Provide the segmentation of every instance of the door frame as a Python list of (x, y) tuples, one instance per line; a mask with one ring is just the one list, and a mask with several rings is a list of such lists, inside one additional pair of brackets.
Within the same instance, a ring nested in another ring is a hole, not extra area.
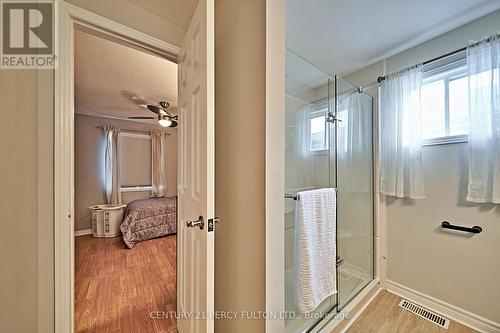
[(180, 52), (180, 48), (151, 36), (61, 0), (59, 4), (58, 31), (58, 66), (55, 70), (54, 81), (54, 236), (54, 279), (55, 333), (74, 333), (74, 327), (74, 187), (74, 69), (74, 31), (78, 29), (90, 32), (127, 45), (145, 48), (153, 52), (164, 56), (176, 63)]
[[(266, 0), (266, 98), (266, 131), (265, 202), (265, 294), (265, 310), (269, 313), (285, 313), (285, 234), (284, 204), (285, 174), (285, 0)], [(279, 318), (265, 321), (266, 332), (281, 333), (285, 332), (285, 319)]]

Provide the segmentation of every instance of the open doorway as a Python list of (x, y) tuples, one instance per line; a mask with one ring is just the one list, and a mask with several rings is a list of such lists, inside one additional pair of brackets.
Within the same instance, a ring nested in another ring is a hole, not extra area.
[(110, 331), (133, 332), (176, 332), (175, 315), (155, 317), (154, 313), (175, 313), (177, 306), (176, 255), (177, 215), (177, 147), (178, 65), (161, 54), (140, 46), (124, 43), (87, 29), (75, 29), (74, 34), (74, 53), (75, 141), (74, 145), (75, 185), (75, 247), (74, 322), (75, 332), (99, 332)]
[[(176, 318), (177, 330), (181, 333), (193, 332), (208, 333), (213, 332), (214, 322), (214, 235), (216, 219), (214, 209), (215, 150), (214, 37), (214, 4), (212, 0), (198, 0), (181, 41), (174, 45), (62, 1), (59, 10), (59, 61), (54, 80), (55, 104), (54, 129), (54, 243), (55, 265), (55, 333), (75, 332), (75, 299), (80, 296), (75, 293), (75, 232), (77, 220), (76, 212), (75, 157), (76, 128), (75, 118), (79, 117), (75, 98), (75, 31), (82, 31), (129, 48), (172, 61), (177, 64), (179, 119), (173, 111), (175, 105), (164, 99), (165, 91), (155, 97), (140, 96), (137, 92), (143, 86), (139, 84), (134, 88), (119, 89), (118, 98), (129, 106), (133, 104), (137, 111), (132, 117), (148, 117), (148, 119), (135, 119), (149, 122), (152, 126), (177, 124), (179, 133), (178, 148), (177, 206), (176, 271), (175, 284), (177, 312), (171, 313), (169, 306), (176, 301), (165, 303), (165, 308), (158, 309), (156, 303), (157, 291), (142, 294), (138, 302), (147, 301), (146, 309), (156, 311), (147, 318), (137, 318), (137, 312), (132, 317), (130, 325), (153, 324), (156, 331), (160, 320), (170, 319), (178, 313), (187, 314)], [(114, 62), (119, 63), (124, 54), (119, 52), (101, 70), (108, 74), (100, 83), (97, 72), (91, 77), (88, 92), (92, 92), (92, 85), (101, 85), (101, 103), (98, 108), (105, 112), (124, 110), (114, 102), (103, 103), (113, 92), (105, 87), (113, 75), (106, 72)], [(131, 253), (139, 254), (137, 246), (168, 235), (145, 232), (123, 241)], [(121, 154), (115, 142), (123, 138), (104, 122), (93, 125), (96, 132), (106, 130), (106, 139), (112, 141), (110, 154)], [(100, 299), (118, 294), (129, 295), (137, 292), (134, 286), (130, 292), (115, 287), (113, 293), (113, 284), (109, 282), (94, 294)], [(121, 190), (120, 177), (114, 177), (115, 181), (108, 182), (100, 191), (106, 193), (106, 201), (125, 191)], [(122, 61), (125, 65), (121, 72), (114, 74), (119, 78), (139, 67), (134, 61)], [(105, 316), (121, 319), (119, 311), (111, 305), (105, 305)], [(128, 139), (137, 139), (143, 133), (147, 136), (148, 130), (139, 129), (139, 134), (129, 127)], [(123, 220), (119, 230), (126, 236), (139, 230), (136, 223), (123, 231)], [(87, 320), (94, 320), (102, 312), (90, 307)], [(105, 319), (102, 329), (109, 330), (110, 325), (116, 325), (116, 320)], [(138, 326), (125, 332), (155, 331)], [(89, 283), (84, 295), (97, 287), (95, 283)], [(134, 163), (141, 159), (139, 155), (128, 153)], [(145, 84), (155, 85), (156, 72)], [(132, 203), (128, 203), (122, 219), (126, 219)], [(115, 119), (117, 115), (110, 115), (108, 119), (121, 120), (129, 124), (130, 119)], [(156, 137), (150, 134), (151, 146), (155, 146)], [(151, 148), (151, 161), (155, 160), (153, 154), (159, 150)], [(155, 191), (155, 182), (151, 181), (151, 192)], [(152, 167), (151, 174), (152, 179), (157, 174)], [(93, 166), (98, 170), (100, 165), (97, 160)], [(96, 47), (97, 52), (104, 52), (102, 47)], [(143, 100), (151, 106), (142, 107)], [(120, 174), (111, 167), (110, 173)], [(85, 181), (97, 181), (86, 176)], [(151, 261), (141, 266), (152, 266)], [(116, 163), (122, 159), (114, 156)], [(91, 206), (82, 205), (84, 210)], [(116, 230), (110, 226), (108, 231)], [(154, 317), (157, 312), (161, 318)]]

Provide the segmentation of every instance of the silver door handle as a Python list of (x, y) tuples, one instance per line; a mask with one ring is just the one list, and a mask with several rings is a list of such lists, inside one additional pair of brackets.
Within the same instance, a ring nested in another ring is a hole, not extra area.
[(186, 223), (187, 227), (192, 227), (190, 228), (197, 227), (197, 225), (200, 229), (204, 229), (204, 220), (203, 216), (199, 216), (198, 220), (192, 221), (187, 221)]

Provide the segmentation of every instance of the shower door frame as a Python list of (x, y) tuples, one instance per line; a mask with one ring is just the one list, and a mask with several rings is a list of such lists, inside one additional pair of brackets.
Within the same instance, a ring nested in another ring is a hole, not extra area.
[[(365, 94), (371, 98), (371, 172), (372, 176), (371, 203), (371, 249), (372, 253), (371, 262), (371, 279), (364, 284), (357, 292), (350, 296), (344, 304), (340, 304), (340, 288), (338, 288), (337, 297), (337, 314), (345, 307), (371, 283), (375, 278), (375, 243), (374, 239), (375, 217), (375, 184), (376, 180), (375, 169), (375, 152), (374, 131), (375, 127), (374, 106), (374, 97), (363, 91), (359, 93)], [(338, 171), (336, 163), (336, 178), (337, 192), (338, 190)], [(339, 274), (337, 269), (337, 286), (340, 287), (339, 280)], [(337, 228), (337, 244), (339, 244), (339, 233)], [(335, 104), (337, 108), (337, 94), (336, 97), (336, 102)], [(338, 139), (336, 136), (336, 142)], [(339, 252), (337, 249), (337, 253)]]
[[(376, 262), (375, 253), (374, 230), (375, 224), (375, 184), (376, 180), (375, 169), (375, 152), (376, 154), (374, 136), (375, 125), (374, 108), (374, 97), (363, 92), (371, 98), (371, 166), (372, 180), (371, 217), (371, 244), (372, 256), (371, 279), (364, 284), (358, 291), (349, 297), (345, 304), (340, 305), (340, 291), (339, 270), (337, 265), (336, 283), (337, 289), (335, 306), (326, 314), (324, 318), (315, 323), (312, 327), (305, 331), (304, 333), (317, 333), (326, 328), (333, 318), (332, 314), (336, 315), (367, 288), (375, 279), (375, 266)], [(334, 137), (334, 152), (335, 164), (334, 181), (337, 194), (338, 192), (338, 158), (337, 154), (338, 148), (338, 121), (334, 121), (333, 124), (335, 134)], [(335, 75), (330, 76), (334, 81), (334, 116), (337, 117), (338, 107), (338, 88), (337, 81), (339, 77)], [(335, 219), (336, 227), (336, 242), (337, 244), (335, 254), (337, 260), (339, 251), (339, 245), (338, 218)], [(338, 205), (336, 205), (336, 216), (338, 216)], [(328, 93), (330, 97), (330, 91)]]
[[(370, 235), (371, 247), (371, 278), (358, 290), (347, 298), (347, 300), (344, 304), (340, 304), (340, 272), (339, 268), (336, 275), (337, 293), (330, 297), (335, 297), (335, 304), (330, 307), (329, 310), (324, 312), (324, 316), (311, 323), (310, 327), (304, 329), (301, 333), (313, 333), (320, 332), (326, 327), (330, 328), (332, 324), (332, 319), (361, 294), (372, 284), (375, 279), (376, 264), (374, 235), (375, 229), (375, 181), (376, 177), (375, 172), (375, 165), (376, 141), (374, 136), (376, 120), (374, 106), (374, 97), (364, 93), (371, 98), (370, 120), (371, 140), (371, 219), (370, 223), (371, 229)], [(328, 163), (333, 163), (334, 171), (329, 165), (328, 178), (328, 187), (335, 187), (338, 192), (338, 140), (338, 121), (332, 121), (328, 127), (329, 132)], [(331, 112), (336, 118), (338, 114), (338, 81), (343, 78), (336, 75), (330, 75), (323, 72), (328, 78), (328, 112)], [(285, 310), (284, 302), (284, 278), (285, 274), (284, 259), (285, 255), (283, 242), (280, 247), (280, 251), (281, 256), (279, 266), (281, 267), (274, 267), (273, 271), (281, 271), (280, 277), (274, 281), (281, 280), (280, 295), (282, 292), (283, 297), (279, 302), (281, 304), (279, 307)], [(285, 228), (284, 221), (284, 211), (281, 210), (280, 223), (273, 226), (278, 228), (273, 228), (274, 231), (281, 234), (281, 240), (284, 241), (284, 232)], [(340, 252), (339, 222), (337, 217), (335, 223), (336, 231), (336, 239), (335, 260)], [(284, 321), (278, 320), (274, 322), (276, 330), (271, 330), (278, 332), (284, 331)], [(280, 211), (283, 207), (283, 190), (285, 187), (283, 182), (280, 194)], [(283, 131), (285, 121), (283, 116), (279, 125), (280, 130)], [(284, 152), (284, 133), (282, 131), (282, 141), (281, 151)], [(289, 50), (304, 61), (319, 70), (318, 68), (290, 50)], [(284, 175), (285, 171), (284, 162), (281, 167)], [(266, 238), (271, 239), (269, 234), (266, 231)], [(338, 217), (338, 204), (336, 207), (336, 214)], [(269, 265), (265, 270), (269, 273)], [(286, 99), (283, 93), (283, 101)], [(275, 304), (278, 303), (276, 299)]]
[[(337, 119), (338, 105), (337, 95), (338, 89), (337, 83), (338, 75), (330, 75), (325, 73), (328, 77), (328, 109), (326, 117), (331, 113), (334, 115), (334, 121), (329, 123), (328, 129), (329, 133), (328, 162), (332, 163), (332, 156), (334, 160), (333, 162), (334, 170), (332, 179), (331, 165), (329, 165), (329, 186), (335, 188), (335, 192), (338, 192), (338, 158), (337, 154), (338, 148), (338, 123)], [(335, 304), (324, 315), (322, 319), (320, 319), (303, 333), (311, 333), (320, 332), (323, 327), (332, 319), (332, 315), (336, 315), (339, 311), (339, 275), (337, 260), (339, 252), (339, 247), (338, 218), (335, 218), (336, 244), (335, 248), (336, 272), (336, 281), (337, 291), (335, 295)], [(338, 217), (338, 203), (335, 206), (335, 216)], [(332, 95), (333, 97), (333, 113), (331, 109), (332, 103)], [(331, 87), (333, 84), (333, 96), (331, 93)]]
[[(329, 140), (328, 145), (328, 162), (329, 166), (328, 175), (328, 187), (334, 187), (338, 192), (338, 169), (337, 164), (338, 158), (337, 154), (338, 146), (338, 140), (337, 136), (338, 130), (338, 121), (329, 122), (328, 131)], [(336, 279), (337, 291), (335, 295), (329, 297), (335, 297), (335, 304), (325, 312), (322, 318), (311, 324), (313, 325), (300, 333), (314, 333), (318, 332), (329, 323), (333, 316), (339, 312), (339, 272), (337, 268)], [(336, 120), (338, 108), (337, 104), (337, 75), (332, 75), (322, 72), (328, 77), (327, 102), (327, 113), (325, 116), (326, 118), (331, 112)], [(336, 236), (335, 259), (337, 260), (339, 251), (338, 250), (339, 239), (338, 232), (338, 219), (336, 218), (335, 223)], [(290, 50), (293, 53), (304, 61), (315, 67), (315, 66), (299, 56)], [(333, 180), (332, 177), (332, 169), (330, 163), (334, 162)], [(338, 212), (338, 205), (336, 205), (335, 210), (336, 217)], [(333, 101), (333, 111), (332, 108), (332, 99)], [(333, 88), (333, 96), (332, 93), (331, 88)]]

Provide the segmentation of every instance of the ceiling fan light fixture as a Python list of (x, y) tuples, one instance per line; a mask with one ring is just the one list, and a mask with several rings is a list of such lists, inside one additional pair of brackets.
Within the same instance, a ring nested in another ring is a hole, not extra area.
[(174, 128), (178, 126), (178, 119), (176, 115), (171, 115), (166, 109), (171, 105), (165, 101), (160, 101), (158, 106), (151, 104), (146, 105), (147, 109), (157, 115), (154, 117), (128, 117), (134, 119), (157, 119), (160, 126), (165, 127), (170, 127)]
[(169, 127), (172, 123), (173, 122), (169, 119), (167, 118), (163, 118), (158, 120), (159, 124), (164, 127)]

